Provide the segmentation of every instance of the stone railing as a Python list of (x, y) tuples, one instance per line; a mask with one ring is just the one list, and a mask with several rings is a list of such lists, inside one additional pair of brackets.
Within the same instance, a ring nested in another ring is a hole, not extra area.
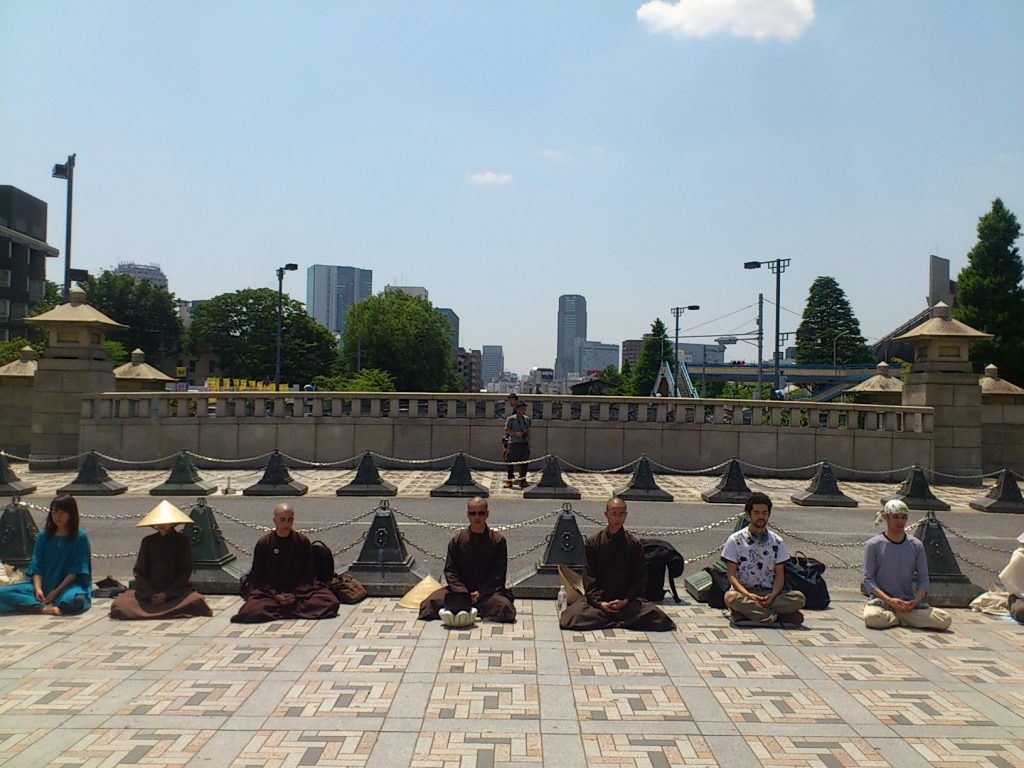
[[(482, 464), (500, 461), (505, 402), (501, 395), (466, 393), (365, 393), (331, 392), (295, 393), (229, 392), (145, 393), (101, 393), (83, 396), (79, 450), (93, 450), (131, 460), (151, 459), (185, 449), (212, 459), (242, 459), (275, 449), (310, 462), (340, 461), (368, 450), (397, 459), (426, 460), (464, 451)], [(642, 454), (670, 468), (693, 469), (711, 466), (734, 456), (766, 468), (802, 467), (824, 460), (834, 463), (840, 476), (931, 463), (933, 448), (932, 408), (781, 401), (529, 395), (532, 456), (554, 453), (567, 462), (592, 470), (624, 465)]]

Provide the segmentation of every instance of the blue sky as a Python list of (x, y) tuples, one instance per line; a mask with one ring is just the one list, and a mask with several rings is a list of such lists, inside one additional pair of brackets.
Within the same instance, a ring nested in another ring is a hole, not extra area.
[[(997, 196), (1024, 217), (1024, 47), (1020, 42), (1024, 5), (1016, 0), (921, 2), (747, 0), (388, 3), (370, 2), (70, 2), (7, 0), (0, 4), (0, 178), (50, 203), (49, 242), (63, 249), (65, 187), (50, 176), (51, 165), (76, 151), (74, 265), (97, 272), (124, 259), (162, 265), (178, 298), (204, 298), (245, 287), (276, 286), (275, 267), (296, 261), (303, 271), (286, 276), (286, 291), (305, 301), (305, 268), (315, 262), (372, 268), (377, 292), (387, 283), (425, 285), (435, 305), (452, 307), (461, 317), (463, 346), (504, 345), (507, 368), (520, 372), (554, 361), (557, 297), (568, 292), (588, 297), (590, 339), (616, 343), (640, 336), (657, 316), (672, 326), (671, 306), (701, 304), (701, 311), (684, 315), (683, 330), (714, 335), (753, 329), (757, 292), (774, 297), (774, 282), (767, 270), (743, 271), (744, 260), (793, 259), (783, 279), (783, 308), (801, 313), (813, 278), (832, 274), (846, 291), (867, 337), (878, 337), (925, 305), (928, 254), (951, 258), (954, 277), (976, 238), (976, 222)], [(784, 311), (782, 330), (794, 330), (799, 318)]]

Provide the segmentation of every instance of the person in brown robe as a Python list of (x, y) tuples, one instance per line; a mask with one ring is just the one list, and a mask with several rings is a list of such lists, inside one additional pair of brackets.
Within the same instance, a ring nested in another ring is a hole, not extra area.
[(134, 571), (134, 587), (114, 597), (109, 617), (119, 620), (167, 619), (185, 617), (212, 616), (212, 612), (202, 596), (191, 587), (190, 578), (192, 571), (191, 543), (188, 537), (174, 529), (177, 524), (192, 524), (191, 518), (169, 502), (163, 501), (138, 523), (138, 527), (154, 527), (157, 532), (146, 537), (142, 540)]
[(447, 595), (451, 592), (468, 593), (480, 619), (498, 622), (515, 622), (516, 616), (512, 593), (506, 588), (507, 564), (507, 544), (503, 535), (489, 528), (487, 522), (489, 511), (486, 499), (476, 496), (468, 502), (467, 511), (469, 526), (454, 536), (448, 546), (444, 570), (447, 586), (435, 591), (420, 604), (419, 618), (427, 621), (438, 619), (440, 610), (444, 608)]
[(606, 503), (605, 515), (608, 526), (588, 538), (585, 545), (583, 582), (585, 591), (584, 599), (577, 599), (562, 612), (559, 622), (563, 630), (593, 630), (618, 627), (637, 630), (668, 631), (675, 629), (674, 621), (657, 606), (642, 598), (646, 584), (646, 564), (641, 542), (623, 527), (628, 513), (626, 504), (620, 497), (614, 497)]
[(326, 585), (315, 580), (311, 543), (307, 537), (293, 529), (294, 511), (289, 503), (281, 503), (275, 507), (273, 519), (275, 529), (259, 539), (254, 550), (252, 568), (249, 575), (250, 591), (245, 602), (236, 615), (230, 619), (235, 623), (257, 623), (285, 619), (322, 619), (335, 617), (339, 609), (339, 601)]

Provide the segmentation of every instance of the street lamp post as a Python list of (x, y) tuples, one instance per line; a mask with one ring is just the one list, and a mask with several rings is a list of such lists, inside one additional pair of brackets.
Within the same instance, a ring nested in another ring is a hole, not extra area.
[(700, 310), (700, 305), (689, 305), (687, 306), (672, 307), (671, 311), (675, 319), (675, 339), (673, 352), (674, 354), (674, 364), (673, 368), (674, 374), (674, 397), (678, 398), (680, 396), (679, 383), (679, 352), (678, 348), (680, 324), (680, 317), (685, 310)]
[(744, 269), (758, 269), (763, 265), (768, 265), (770, 270), (776, 277), (775, 316), (774, 392), (778, 392), (781, 384), (780, 365), (780, 343), (781, 339), (780, 324), (781, 280), (781, 275), (790, 264), (792, 260), (779, 258), (774, 260), (762, 261), (749, 261), (744, 263)]
[(837, 368), (837, 345), (838, 339), (845, 335), (847, 335), (851, 332), (848, 330), (844, 330), (835, 337), (833, 341), (833, 369)]
[(73, 199), (73, 182), (76, 154), (69, 155), (65, 164), (55, 164), (52, 173), (53, 178), (65, 179), (67, 183), (66, 221), (65, 242), (65, 265), (63, 287), (63, 298), (66, 303), (69, 294), (71, 277), (71, 242)]
[(298, 265), (294, 263), (288, 263), (283, 266), (276, 269), (278, 284), (277, 323), (276, 338), (275, 392), (279, 390), (281, 378), (282, 323), (283, 303), (283, 280), (285, 271), (297, 271)]

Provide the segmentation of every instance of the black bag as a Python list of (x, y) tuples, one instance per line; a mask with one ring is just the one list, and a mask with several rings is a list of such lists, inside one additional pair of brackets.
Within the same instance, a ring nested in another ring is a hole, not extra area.
[(826, 566), (821, 561), (807, 556), (799, 551), (794, 553), (784, 564), (785, 582), (785, 590), (798, 590), (804, 594), (806, 601), (805, 608), (812, 610), (823, 610), (829, 607), (830, 601), (828, 588), (823, 576)]
[(712, 585), (708, 592), (708, 598), (707, 602), (710, 607), (721, 609), (726, 607), (724, 599), (725, 593), (731, 588), (727, 575), (727, 567), (724, 561), (718, 561), (713, 565), (704, 569), (709, 575), (712, 581)]
[(683, 574), (685, 562), (683, 557), (672, 544), (664, 540), (652, 539), (641, 539), (647, 568), (647, 577), (645, 599), (652, 601), (659, 602), (665, 598), (665, 577), (667, 569), (669, 586), (675, 603), (681, 603), (674, 580)]
[(335, 574), (335, 566), (333, 554), (328, 546), (323, 541), (313, 541), (311, 546), (314, 572), (315, 579), (323, 584), (329, 584)]
[(346, 604), (354, 604), (360, 602), (368, 596), (367, 591), (360, 582), (350, 575), (346, 573), (332, 577), (328, 585), (333, 594), (338, 598), (339, 602)]

